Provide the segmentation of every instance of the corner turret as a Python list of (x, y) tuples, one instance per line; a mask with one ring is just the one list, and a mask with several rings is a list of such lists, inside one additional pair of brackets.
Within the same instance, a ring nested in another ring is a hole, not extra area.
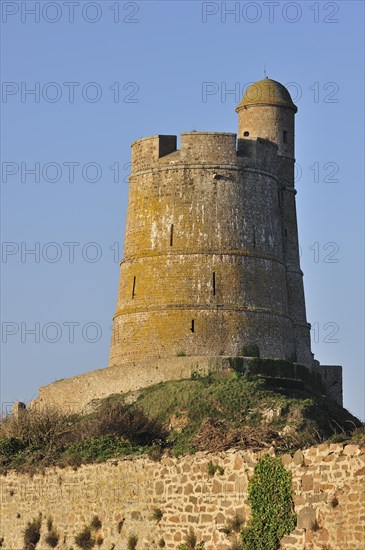
[(289, 92), (283, 85), (276, 81), (266, 78), (255, 83), (248, 87), (240, 103), (236, 108), (238, 115), (238, 139), (253, 139), (260, 138), (267, 139), (277, 144), (279, 154), (286, 157), (294, 158), (294, 115), (298, 111), (292, 100)]

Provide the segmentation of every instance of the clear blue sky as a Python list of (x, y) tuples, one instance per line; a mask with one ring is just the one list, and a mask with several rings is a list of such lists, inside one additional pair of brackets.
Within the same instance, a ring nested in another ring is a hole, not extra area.
[[(322, 364), (341, 364), (344, 368), (344, 403), (350, 411), (364, 418), (363, 295), (363, 159), (364, 26), (363, 2), (225, 2), (226, 10), (239, 6), (235, 14), (224, 13), (224, 2), (81, 1), (71, 6), (61, 2), (38, 2), (39, 12), (32, 15), (29, 10), (38, 9), (35, 2), (2, 2), (2, 140), (2, 340), (1, 401), (6, 404), (18, 399), (26, 402), (37, 395), (38, 387), (59, 379), (107, 366), (113, 313), (116, 305), (119, 261), (122, 251), (128, 189), (127, 177), (131, 141), (157, 133), (176, 134), (193, 129), (236, 132), (237, 119), (234, 107), (247, 83), (263, 78), (265, 64), (268, 76), (288, 86), (299, 109), (296, 119), (296, 154), (299, 170), (297, 204), (308, 319), (314, 326), (312, 345), (316, 357)], [(26, 172), (38, 163), (39, 177)], [(35, 248), (35, 255), (25, 253)]]

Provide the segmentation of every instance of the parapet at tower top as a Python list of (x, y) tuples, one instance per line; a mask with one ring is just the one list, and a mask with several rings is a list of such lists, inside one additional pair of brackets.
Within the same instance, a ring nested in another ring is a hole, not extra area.
[(272, 105), (289, 108), (296, 112), (297, 112), (297, 108), (291, 98), (289, 91), (280, 83), (267, 77), (266, 78), (256, 82), (248, 87), (240, 103), (236, 108), (237, 112), (242, 109), (252, 105)]

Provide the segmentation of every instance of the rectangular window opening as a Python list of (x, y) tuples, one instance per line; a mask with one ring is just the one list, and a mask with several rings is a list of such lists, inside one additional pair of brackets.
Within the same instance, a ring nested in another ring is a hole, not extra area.
[(287, 131), (283, 131), (283, 143), (286, 144), (287, 142)]
[(134, 299), (135, 295), (136, 280), (136, 276), (134, 276), (133, 279), (132, 295), (132, 299)]
[(191, 322), (191, 327), (190, 329), (193, 334), (195, 331), (195, 322), (193, 318)]
[(253, 248), (256, 248), (256, 239), (255, 230), (255, 226), (253, 226)]
[(216, 293), (216, 274), (217, 273), (213, 272), (213, 281), (212, 279), (213, 287), (213, 294), (215, 297)]
[(278, 201), (279, 207), (280, 209), (282, 205), (281, 196), (281, 191), (282, 190), (278, 189)]
[(173, 236), (174, 226), (175, 225), (171, 224), (170, 231), (170, 246), (173, 246)]

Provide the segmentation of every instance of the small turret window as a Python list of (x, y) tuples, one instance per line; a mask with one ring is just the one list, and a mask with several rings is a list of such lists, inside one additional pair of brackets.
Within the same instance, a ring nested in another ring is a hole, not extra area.
[(193, 333), (195, 332), (195, 320), (193, 319), (192, 318), (191, 323), (190, 331)]
[(287, 141), (287, 131), (283, 131), (283, 143), (285, 143), (286, 145)]
[(246, 131), (243, 133), (244, 137), (248, 137), (249, 135), (249, 131)]

